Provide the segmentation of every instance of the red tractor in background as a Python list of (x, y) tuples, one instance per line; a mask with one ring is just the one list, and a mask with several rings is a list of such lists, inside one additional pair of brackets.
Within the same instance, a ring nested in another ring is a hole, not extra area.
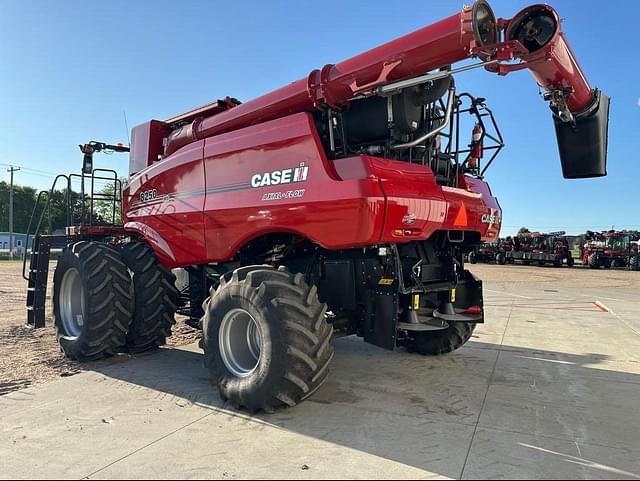
[[(67, 245), (54, 274), (53, 312), (60, 345), (67, 356), (83, 362), (122, 351), (139, 352), (162, 345), (170, 333), (180, 298), (172, 269), (185, 268), (190, 280), (182, 294), (190, 302), (187, 311), (203, 330), (204, 361), (222, 397), (237, 407), (267, 411), (295, 405), (313, 394), (328, 376), (334, 336), (357, 335), (373, 345), (392, 350), (401, 347), (425, 355), (440, 355), (462, 347), (485, 319), (482, 282), (465, 268), (463, 257), (484, 241), (496, 241), (501, 227), (501, 208), (484, 177), (504, 142), (485, 100), (457, 90), (453, 75), (477, 66), (500, 75), (528, 68), (550, 103), (565, 178), (605, 176), (609, 98), (590, 87), (563, 34), (559, 14), (547, 4), (527, 7), (511, 19), (497, 19), (487, 3), (481, 0), (457, 14), (340, 63), (327, 65), (288, 85), (244, 104), (229, 97), (165, 120), (152, 120), (132, 130), (129, 182), (120, 195), (118, 180), (107, 202), (122, 203), (122, 224), (98, 222), (94, 218), (95, 180), (116, 174), (93, 168), (93, 152), (126, 149), (95, 142), (83, 146), (85, 161), (81, 176), (60, 176), (70, 192), (72, 181), (81, 182), (81, 209), (70, 209), (66, 236), (43, 235), (41, 228), (47, 204), (37, 222), (29, 273), (28, 322), (32, 327), (43, 327), (50, 245), (62, 239)], [(456, 68), (451, 64), (471, 58), (479, 62)]]
[(498, 240), (493, 242), (484, 242), (479, 246), (473, 250), (467, 255), (467, 259), (470, 264), (483, 263), (492, 263), (496, 261), (496, 256), (499, 250), (502, 241)]
[(585, 235), (586, 242), (582, 248), (581, 256), (583, 264), (595, 269), (603, 267), (608, 268), (628, 268), (632, 270), (636, 270), (640, 269), (640, 258), (638, 255), (638, 237), (630, 233), (611, 230), (602, 232), (594, 232), (588, 231)]

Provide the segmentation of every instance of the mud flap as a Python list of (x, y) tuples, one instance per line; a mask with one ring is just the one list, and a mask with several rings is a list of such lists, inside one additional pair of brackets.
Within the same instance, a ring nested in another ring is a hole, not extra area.
[(375, 291), (371, 290), (367, 300), (367, 307), (365, 317), (365, 325), (364, 341), (387, 350), (394, 350), (396, 346), (396, 341), (398, 325), (398, 295), (390, 289), (383, 289)]

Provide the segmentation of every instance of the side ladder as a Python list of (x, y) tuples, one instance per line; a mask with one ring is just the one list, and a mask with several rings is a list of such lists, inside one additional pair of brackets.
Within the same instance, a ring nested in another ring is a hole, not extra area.
[(28, 280), (27, 301), (26, 305), (27, 309), (27, 326), (34, 328), (41, 328), (45, 327), (46, 308), (46, 302), (51, 244), (47, 236), (37, 236), (33, 238), (32, 251)]

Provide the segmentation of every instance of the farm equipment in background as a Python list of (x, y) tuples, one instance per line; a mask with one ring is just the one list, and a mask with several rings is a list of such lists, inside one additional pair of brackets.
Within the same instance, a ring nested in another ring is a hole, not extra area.
[[(477, 67), (501, 75), (528, 68), (550, 103), (563, 173), (566, 179), (605, 176), (609, 98), (590, 87), (563, 34), (559, 14), (547, 4), (527, 7), (511, 19), (497, 19), (486, 1), (481, 0), (457, 14), (335, 65), (329, 64), (288, 85), (243, 104), (230, 96), (164, 121), (153, 120), (132, 129), (129, 184), (113, 201), (122, 203), (122, 224), (69, 223), (65, 237), (67, 248), (58, 263), (54, 277), (53, 312), (60, 345), (67, 356), (80, 361), (92, 360), (121, 351), (140, 352), (161, 346), (169, 336), (180, 299), (190, 305), (181, 307), (203, 330), (204, 360), (222, 397), (238, 408), (271, 410), (296, 404), (313, 394), (327, 377), (333, 353), (331, 337), (356, 334), (373, 345), (392, 350), (401, 347), (426, 355), (439, 355), (458, 349), (470, 339), (476, 325), (485, 321), (482, 282), (465, 268), (463, 257), (482, 242), (495, 242), (501, 227), (501, 209), (484, 176), (504, 144), (486, 100), (457, 90), (453, 75)], [(30, 326), (44, 326), (44, 306), (50, 237), (35, 229), (35, 245), (29, 275)], [(96, 181), (91, 148), (87, 149), (80, 184)], [(172, 269), (186, 268), (180, 293)], [(454, 63), (471, 58), (479, 62), (454, 68)]]
[(629, 266), (631, 270), (640, 270), (640, 239), (636, 239), (638, 240), (631, 241), (630, 258)]
[(540, 266), (550, 264), (556, 267), (562, 266), (565, 262), (568, 267), (574, 267), (574, 261), (565, 232), (555, 232), (551, 233), (540, 233), (522, 234), (513, 239), (512, 250), (505, 252), (505, 261), (512, 263), (519, 262), (525, 265), (536, 263)]
[(467, 257), (470, 264), (483, 263), (492, 263), (496, 261), (496, 257), (500, 244), (500, 240), (492, 242), (485, 242), (470, 252)]
[(634, 270), (640, 269), (640, 258), (638, 255), (638, 238), (632, 234), (625, 232), (610, 230), (611, 231), (595, 232), (588, 231), (585, 235), (586, 242), (582, 248), (581, 256), (583, 264), (593, 269), (603, 268), (628, 268)]

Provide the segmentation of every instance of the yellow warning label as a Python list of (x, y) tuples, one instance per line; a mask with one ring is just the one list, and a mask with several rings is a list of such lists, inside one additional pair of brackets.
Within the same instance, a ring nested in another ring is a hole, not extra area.
[(416, 294), (416, 295), (413, 296), (413, 309), (415, 310), (419, 310), (420, 308), (420, 296)]
[(456, 290), (455, 288), (451, 290), (451, 302), (454, 303), (456, 302)]
[(394, 283), (394, 279), (392, 278), (381, 278), (378, 283), (380, 285), (391, 285)]

